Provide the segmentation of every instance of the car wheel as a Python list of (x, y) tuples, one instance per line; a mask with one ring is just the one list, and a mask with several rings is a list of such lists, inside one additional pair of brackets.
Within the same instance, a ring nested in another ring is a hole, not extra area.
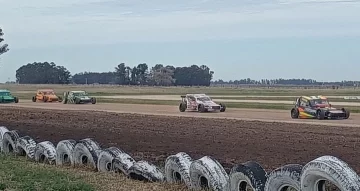
[(322, 120), (325, 118), (325, 114), (324, 111), (320, 110), (318, 110), (317, 113), (317, 119)]
[(179, 108), (180, 112), (185, 112), (186, 108), (186, 107), (185, 103), (180, 103)]
[(225, 112), (226, 110), (226, 105), (221, 103), (219, 104), (222, 108), (221, 107), (220, 112)]
[(342, 108), (342, 110), (345, 114), (345, 118), (343, 119), (348, 119), (350, 116), (350, 111), (349, 111), (344, 108)]
[(293, 108), (291, 111), (291, 118), (296, 119), (299, 117), (299, 113), (298, 109)]
[(203, 106), (202, 104), (198, 106), (198, 111), (201, 112), (205, 112), (205, 109), (204, 104)]

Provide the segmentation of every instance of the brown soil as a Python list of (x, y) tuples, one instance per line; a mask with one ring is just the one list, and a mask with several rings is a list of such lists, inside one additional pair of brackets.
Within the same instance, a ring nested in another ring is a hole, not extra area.
[(105, 147), (114, 146), (121, 148), (133, 156), (136, 160), (143, 159), (148, 160), (157, 164), (161, 163), (170, 155), (179, 152), (186, 152), (196, 159), (206, 155), (212, 156), (219, 160), (227, 169), (235, 164), (253, 160), (261, 163), (265, 169), (270, 170), (286, 164), (295, 163), (304, 164), (322, 155), (332, 155), (340, 158), (349, 163), (356, 171), (360, 173), (360, 160), (357, 155), (360, 151), (360, 130), (356, 127), (331, 127), (312, 125), (279, 123), (274, 122), (247, 121), (224, 119), (213, 119), (182, 117), (154, 116), (148, 115), (100, 112), (51, 110), (23, 108), (9, 108), (0, 110), (0, 125), (20, 131), (20, 135), (29, 135), (39, 142), (46, 140), (52, 141), (55, 145), (59, 140), (93, 138)]

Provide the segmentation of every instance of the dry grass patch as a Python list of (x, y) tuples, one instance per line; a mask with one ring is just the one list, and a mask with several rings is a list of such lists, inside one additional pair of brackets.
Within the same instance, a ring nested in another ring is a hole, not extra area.
[(131, 180), (120, 174), (95, 172), (83, 169), (40, 164), (28, 161), (22, 157), (0, 155), (0, 190), (24, 191), (29, 190), (50, 191), (54, 190), (61, 191), (106, 191), (110, 190), (125, 191), (138, 191), (143, 190), (166, 191), (182, 191), (189, 190), (183, 185), (173, 185), (165, 183), (147, 183), (139, 181)]

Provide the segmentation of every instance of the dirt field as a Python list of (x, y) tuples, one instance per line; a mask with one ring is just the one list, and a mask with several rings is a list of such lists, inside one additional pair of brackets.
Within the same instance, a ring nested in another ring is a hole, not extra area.
[[(155, 163), (162, 163), (167, 156), (183, 151), (196, 158), (206, 155), (211, 155), (220, 161), (225, 167), (229, 168), (235, 164), (251, 160), (255, 160), (259, 162), (268, 170), (290, 163), (298, 163), (303, 164), (322, 155), (333, 155), (347, 161), (359, 174), (360, 170), (360, 160), (357, 155), (360, 151), (360, 131), (358, 127), (339, 127), (342, 122), (359, 124), (360, 116), (355, 116), (352, 120), (336, 122), (338, 126), (325, 126), (295, 123), (291, 124), (287, 123), (256, 121), (246, 121), (230, 119), (191, 118), (163, 116), (159, 115), (155, 116), (148, 115), (117, 113), (94, 111), (65, 111), (69, 106), (61, 104), (46, 104), (36, 103), (36, 107), (51, 107), (53, 111), (35, 109), (33, 105), (18, 105), (19, 107), (1, 107), (0, 114), (0, 125), (19, 130), (21, 134), (31, 136), (38, 141), (48, 140), (56, 143), (61, 140), (70, 138), (78, 140), (84, 138), (93, 137), (105, 147), (116, 146), (130, 153), (137, 159), (145, 159)], [(111, 104), (106, 106), (100, 105), (83, 105), (72, 108), (97, 109), (120, 111), (119, 107), (127, 111), (131, 106)], [(174, 113), (177, 109), (169, 110), (169, 108), (149, 108), (142, 106), (144, 112)], [(270, 113), (274, 120), (281, 121), (281, 117), (289, 119), (288, 113)], [(231, 110), (222, 117), (241, 115), (241, 111)], [(183, 115), (195, 115), (195, 113), (187, 113)], [(207, 114), (208, 116), (221, 115), (217, 114)], [(140, 108), (133, 107), (133, 111)]]

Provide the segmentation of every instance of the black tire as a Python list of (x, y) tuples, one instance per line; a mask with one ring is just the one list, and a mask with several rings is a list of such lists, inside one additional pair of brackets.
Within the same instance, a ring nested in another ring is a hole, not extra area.
[(34, 159), (36, 162), (48, 164), (55, 164), (56, 162), (56, 149), (54, 145), (49, 141), (45, 141), (38, 143), (35, 148), (34, 155)]
[(209, 190), (207, 189), (216, 191), (227, 190), (229, 186), (229, 177), (225, 170), (220, 163), (211, 157), (207, 156), (205, 156), (201, 158), (192, 162), (189, 170), (192, 189), (197, 190), (202, 190), (200, 189)]
[(62, 102), (62, 97), (60, 96), (58, 96), (58, 102)]
[(59, 142), (58, 143), (56, 147), (56, 165), (61, 166), (74, 166), (74, 159), (73, 154), (74, 148), (77, 142), (74, 140), (70, 139), (68, 140), (63, 140)]
[(316, 114), (316, 116), (318, 120), (322, 120), (325, 119), (325, 112), (322, 110), (318, 110)]
[(75, 104), (80, 104), (81, 100), (79, 98), (75, 98)]
[(261, 165), (256, 162), (252, 161), (250, 161), (245, 163), (234, 166), (231, 171), (229, 177), (230, 175), (230, 190), (233, 191), (247, 191), (247, 187), (249, 184), (249, 187), (256, 191), (263, 191), (267, 179), (265, 170), (261, 166)]
[(131, 179), (143, 181), (148, 182), (164, 182), (165, 180), (164, 174), (161, 171), (158, 167), (146, 161), (137, 161), (139, 162), (135, 162), (129, 169), (128, 172)]
[(20, 156), (25, 156), (29, 159), (33, 160), (35, 155), (35, 148), (37, 144), (36, 143), (32, 138), (28, 136), (24, 136), (17, 139), (16, 145), (16, 149), (17, 153), (16, 154)]
[(344, 108), (342, 108), (342, 110), (345, 114), (345, 118), (343, 119), (348, 119), (350, 116), (350, 111), (349, 111)]
[(18, 97), (14, 97), (14, 102), (17, 103), (19, 102), (19, 98)]
[(101, 150), (100, 144), (94, 141), (94, 140), (90, 138), (86, 138), (79, 141), (78, 142), (75, 146), (73, 152), (74, 162), (75, 166), (88, 166), (93, 169), (97, 171), (97, 167), (98, 157)]
[(218, 104), (222, 107), (220, 110), (220, 112), (225, 112), (226, 110), (226, 105), (222, 103)]
[(292, 108), (291, 113), (291, 118), (294, 119), (298, 119), (299, 115), (299, 113), (298, 109), (294, 108)]
[(32, 102), (36, 102), (36, 97), (34, 95), (32, 98)]
[(48, 100), (46, 96), (44, 96), (43, 99), (44, 102), (48, 102), (46, 101)]
[(3, 146), (2, 141), (3, 143), (3, 137), (5, 133), (9, 131), (5, 126), (0, 126), (0, 152), (3, 152)]
[(116, 173), (122, 173), (127, 176), (129, 175), (129, 169), (133, 166), (136, 161), (129, 155), (126, 153), (122, 153), (120, 154), (112, 160), (113, 169), (115, 172)]
[(114, 166), (112, 162), (114, 158), (118, 157), (121, 154), (125, 152), (123, 151), (118, 148), (114, 147), (110, 147), (110, 148), (105, 149), (100, 152), (99, 153), (97, 164), (97, 167), (98, 171), (102, 172), (106, 172), (115, 171)]
[(322, 156), (308, 163), (303, 167), (301, 175), (301, 191), (313, 191), (316, 186), (318, 191), (325, 191), (325, 181), (331, 182), (334, 185), (340, 190), (344, 190), (351, 191), (360, 190), (360, 180), (357, 174), (348, 164), (341, 160), (335, 157), (331, 156)]
[(288, 190), (293, 187), (293, 190), (300, 191), (301, 186), (300, 181), (302, 169), (303, 165), (293, 164), (289, 164), (291, 165), (286, 165), (281, 167), (274, 170), (270, 173), (268, 174), (266, 183), (265, 184), (264, 191), (277, 191)]
[(91, 97), (91, 102), (92, 104), (96, 104), (97, 101), (95, 97), (93, 97), (92, 99)]
[(181, 104), (180, 102), (179, 109), (180, 112), (185, 112), (186, 111), (186, 107), (187, 107), (185, 103), (182, 102)]
[(172, 155), (167, 158), (165, 162), (165, 177), (168, 183), (179, 183), (183, 182), (190, 190), (191, 186), (191, 182), (189, 169), (192, 162), (193, 161), (191, 157), (187, 154), (183, 152), (181, 152), (174, 155)]
[(203, 104), (200, 104), (198, 107), (198, 112), (202, 112), (200, 113), (205, 112), (206, 112), (206, 110)]
[(14, 130), (10, 130), (12, 131), (7, 131), (3, 134), (2, 141), (2, 152), (5, 154), (9, 154), (11, 153), (16, 154), (17, 152), (16, 143), (19, 137), (18, 131)]

